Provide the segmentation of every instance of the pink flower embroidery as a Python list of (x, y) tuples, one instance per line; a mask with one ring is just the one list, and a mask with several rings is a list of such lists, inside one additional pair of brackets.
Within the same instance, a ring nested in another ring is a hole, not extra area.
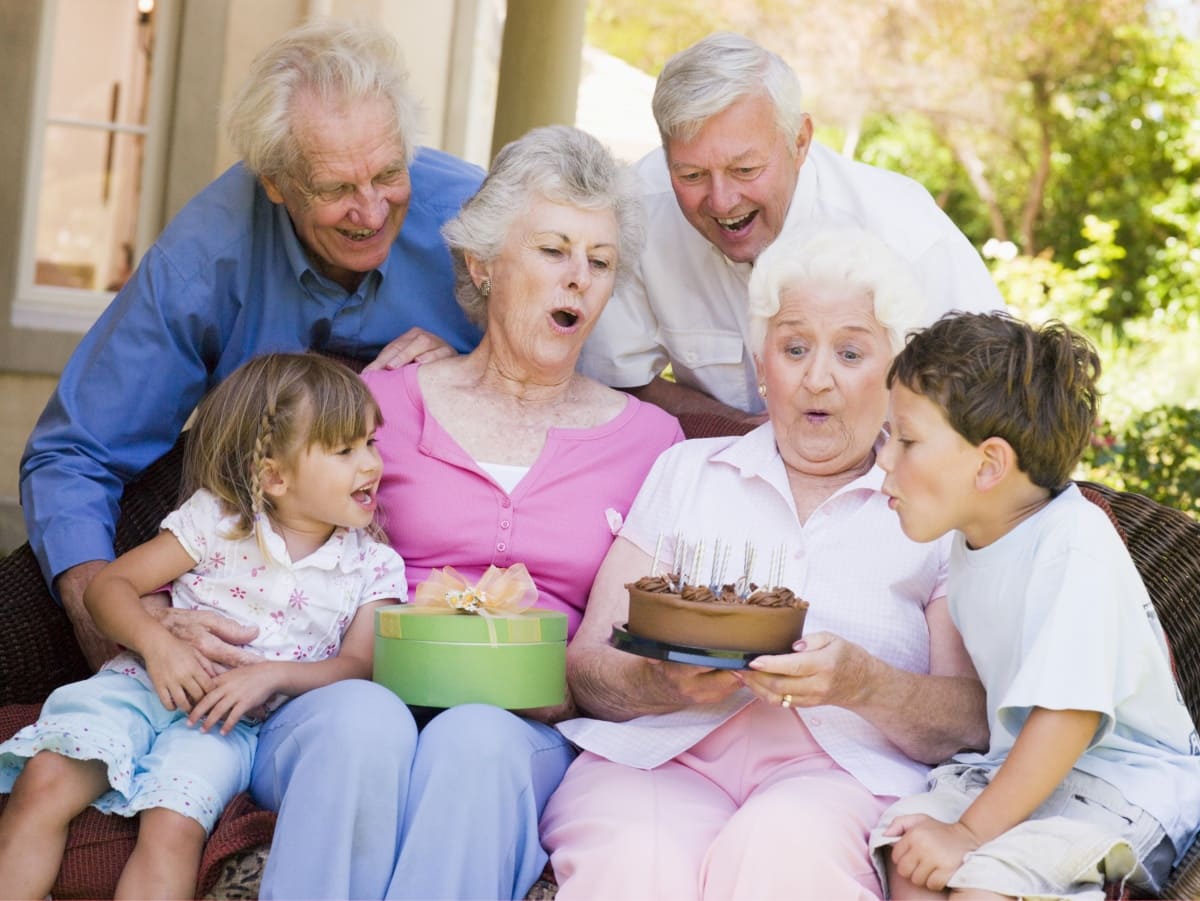
[(294, 589), (289, 597), (288, 604), (295, 609), (302, 610), (308, 605), (308, 599), (301, 589)]
[(270, 617), (274, 622), (278, 624), (282, 624), (284, 620), (285, 615), (283, 611), (277, 610), (271, 612)]
[(218, 552), (211, 555), (209, 559), (212, 568), (220, 568), (225, 566), (225, 560), (224, 555)]
[(230, 593), (234, 598), (243, 599), (246, 597), (246, 593), (245, 589), (239, 586), (235, 586), (230, 589)]

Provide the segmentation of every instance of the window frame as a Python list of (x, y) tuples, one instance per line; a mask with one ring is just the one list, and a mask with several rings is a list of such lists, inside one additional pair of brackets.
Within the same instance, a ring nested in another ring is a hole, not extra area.
[(146, 125), (140, 126), (50, 116), (47, 110), (54, 67), (53, 50), (61, 0), (44, 0), (37, 52), (24, 190), (10, 326), (17, 328), (82, 334), (86, 332), (112, 300), (115, 292), (36, 284), (37, 224), (40, 207), (45, 138), (48, 128), (57, 125), (82, 126), (113, 134), (135, 134), (144, 136), (140, 194), (136, 215), (134, 258), (135, 264), (161, 231), (165, 169), (172, 112), (180, 0), (155, 0), (155, 35), (148, 92)]

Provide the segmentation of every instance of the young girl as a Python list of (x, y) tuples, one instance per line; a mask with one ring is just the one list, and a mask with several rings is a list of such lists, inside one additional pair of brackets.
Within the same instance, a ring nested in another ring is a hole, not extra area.
[[(391, 548), (377, 540), (374, 520), (381, 462), (373, 443), (379, 409), (361, 380), (342, 365), (315, 355), (273, 354), (254, 359), (230, 375), (200, 405), (184, 460), (184, 504), (164, 520), (161, 534), (105, 567), (89, 586), (84, 599), (100, 630), (128, 649), (88, 680), (59, 688), (46, 700), (39, 721), (0, 746), (0, 790), (13, 792), (0, 822), (0, 898), (42, 898), (50, 892), (63, 854), (69, 821), (89, 804), (108, 814), (141, 815), (137, 844), (117, 884), (117, 898), (192, 898), (204, 841), (226, 803), (248, 785), (259, 720), (289, 697), (345, 678), (371, 678), (374, 608), (406, 598), (404, 564)], [(263, 660), (223, 672), (143, 609), (140, 598), (168, 583), (176, 607), (212, 610), (259, 629), (250, 646)]]

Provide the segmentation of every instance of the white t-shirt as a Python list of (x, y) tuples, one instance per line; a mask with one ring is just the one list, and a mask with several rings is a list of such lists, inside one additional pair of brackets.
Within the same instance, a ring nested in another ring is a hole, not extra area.
[[(266, 533), (266, 544), (274, 560), (264, 559), (254, 534), (236, 540), (227, 537), (236, 518), (223, 512), (218, 498), (202, 489), (164, 519), (162, 528), (172, 533), (196, 563), (192, 569), (174, 581), (171, 592), (174, 608), (213, 611), (243, 624), (258, 626), (260, 632), (247, 648), (270, 660), (321, 660), (337, 655), (343, 636), (359, 606), (386, 599), (406, 600), (408, 594), (403, 560), (390, 546), (375, 540), (361, 530), (337, 529), (323, 546), (299, 561), (290, 561), (283, 538), (272, 529)], [(139, 657), (125, 652), (102, 667), (131, 675), (152, 687)], [(271, 709), (283, 701), (273, 698)]]
[[(809, 602), (804, 632), (829, 631), (858, 644), (893, 666), (927, 674), (930, 643), (925, 606), (944, 595), (950, 539), (920, 545), (906, 538), (880, 489), (884, 473), (877, 467), (840, 489), (800, 524), (772, 427), (768, 422), (745, 436), (684, 441), (661, 454), (630, 510), (620, 535), (651, 556), (660, 548), (660, 572), (672, 565), (676, 533), (686, 542), (685, 561), (702, 540), (708, 550), (700, 571), (710, 573), (713, 544), (718, 539), (730, 547), (727, 582), (743, 574), (746, 542), (751, 542), (757, 551), (752, 580), (764, 583), (775, 548), (785, 547), (783, 575), (779, 581)], [(644, 716), (621, 724), (581, 718), (558, 726), (576, 744), (611, 760), (643, 768), (655, 767), (693, 746), (749, 702), (750, 696), (740, 695), (719, 704), (699, 706), (669, 714)], [(861, 716), (839, 707), (824, 706), (795, 710), (825, 751), (876, 795), (900, 795), (924, 789), (927, 767), (908, 758)]]
[(1108, 782), (1160, 822), (1177, 849), (1183, 849), (1200, 821), (1200, 740), (1171, 672), (1166, 642), (1153, 606), (1129, 553), (1104, 513), (1072, 486), (992, 545), (970, 551), (961, 533), (956, 534), (951, 557), (949, 589), (950, 611), (986, 689), (991, 742), (987, 754), (960, 754), (956, 760), (997, 769), (1006, 757), (1033, 707), (1098, 711), (1103, 717), (1094, 740), (1075, 767)]
[[(631, 279), (612, 297), (582, 352), (580, 370), (615, 388), (645, 386), (670, 363), (676, 382), (698, 389), (728, 405), (749, 412), (762, 412), (748, 336), (748, 287), (752, 264), (732, 262), (685, 220), (672, 190), (663, 150), (654, 150), (637, 164), (648, 239)], [(953, 309), (979, 312), (1004, 308), (1004, 302), (979, 254), (918, 182), (888, 170), (853, 161), (813, 141), (801, 170), (784, 225), (788, 230), (816, 220), (861, 227), (880, 238), (909, 263), (929, 298), (924, 325)]]

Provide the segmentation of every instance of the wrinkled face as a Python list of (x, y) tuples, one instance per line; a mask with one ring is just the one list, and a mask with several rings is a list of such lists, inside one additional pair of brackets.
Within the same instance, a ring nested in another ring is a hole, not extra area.
[(779, 310), (770, 321), (758, 366), (760, 379), (766, 386), (765, 402), (784, 464), (807, 475), (838, 475), (865, 464), (883, 424), (887, 407), (886, 373), (893, 355), (886, 330), (876, 319), (872, 300), (864, 290), (842, 284), (815, 283), (782, 290)]
[(334, 527), (365, 528), (372, 522), (376, 510), (378, 486), (382, 470), (381, 457), (375, 445), (375, 418), (368, 413), (367, 434), (355, 440), (335, 447), (312, 444), (297, 453), (294, 458), (281, 466), (284, 490), (274, 498), (274, 519), (286, 530), (307, 534), (331, 533)]
[(807, 123), (792, 147), (776, 125), (774, 107), (765, 93), (744, 97), (706, 121), (692, 140), (666, 139), (665, 150), (672, 186), (679, 206), (687, 221), (730, 260), (751, 263), (781, 233), (811, 137), (811, 125)]
[(323, 106), (313, 98), (301, 97), (293, 113), (293, 126), (309, 170), (306, 184), (277, 184), (266, 178), (263, 184), (271, 201), (285, 204), (297, 235), (317, 269), (349, 290), (354, 290), (365, 273), (383, 264), (405, 220), (412, 189), (400, 139), (395, 132), (391, 108), (381, 100), (366, 100), (348, 108)]
[(492, 285), (487, 307), (487, 340), (495, 346), (502, 346), (522, 365), (554, 374), (573, 370), (585, 339), (589, 335), (613, 291), (618, 261), (618, 228), (612, 210), (588, 210), (536, 198), (512, 224), (496, 259), (485, 263), (469, 258), (468, 264), (477, 285), (486, 277)]
[(969, 528), (971, 488), (980, 463), (979, 451), (953, 428), (940, 407), (928, 398), (896, 382), (890, 392), (890, 436), (879, 456), (879, 465), (888, 472), (882, 488), (889, 497), (889, 506), (898, 513), (902, 529), (909, 538), (921, 542), (934, 540), (952, 529)]

